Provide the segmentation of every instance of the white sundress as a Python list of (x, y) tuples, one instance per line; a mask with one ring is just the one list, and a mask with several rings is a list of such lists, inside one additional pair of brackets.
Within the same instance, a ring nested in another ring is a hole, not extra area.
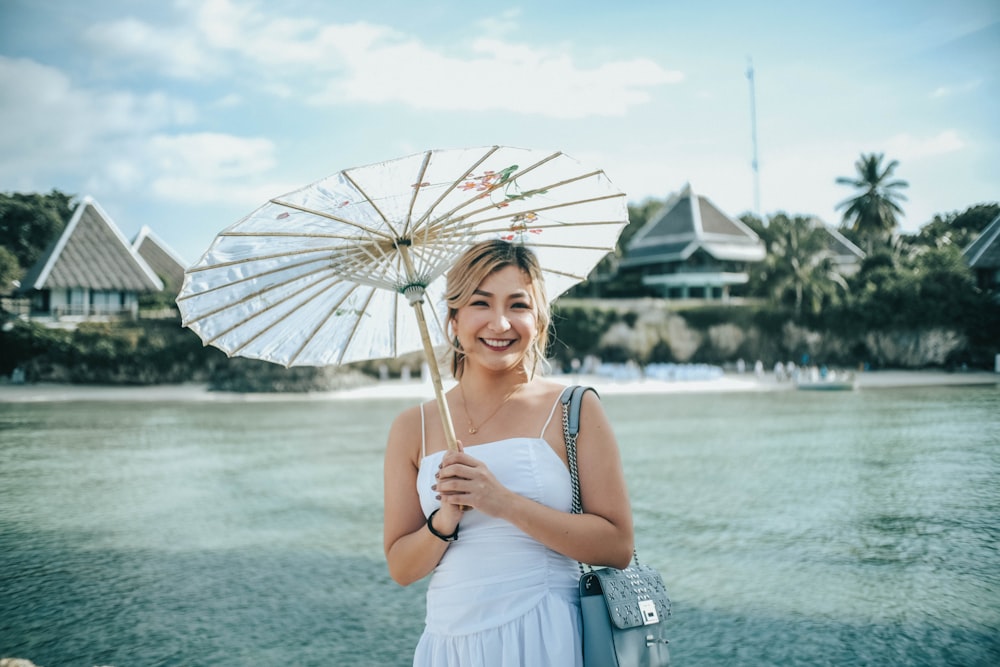
[[(451, 543), (429, 580), (425, 628), (414, 653), (413, 667), (578, 667), (582, 665), (582, 645), (578, 590), (579, 569), (576, 562), (542, 545), (510, 523), (470, 509), (461, 520), (460, 540)], [(572, 495), (569, 471), (543, 437), (518, 437), (466, 447), (464, 451), (487, 464), (496, 479), (514, 492), (561, 511), (571, 511)], [(431, 488), (444, 451), (422, 457), (417, 483), (421, 505), (425, 516), (441, 505)], [(558, 400), (545, 424), (546, 428), (559, 404)]]

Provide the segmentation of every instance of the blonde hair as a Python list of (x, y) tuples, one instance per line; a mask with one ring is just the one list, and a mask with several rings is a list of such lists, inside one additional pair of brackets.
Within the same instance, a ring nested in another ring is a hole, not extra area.
[[(461, 255), (447, 275), (445, 296), (448, 309), (447, 322), (453, 322), (458, 310), (471, 301), (475, 291), (488, 276), (508, 266), (515, 266), (527, 276), (536, 316), (537, 335), (525, 354), (525, 365), (530, 377), (534, 375), (540, 363), (544, 364), (551, 318), (550, 305), (545, 291), (544, 280), (541, 267), (534, 252), (522, 245), (496, 239), (476, 243)], [(464, 371), (465, 354), (456, 335), (451, 342), (451, 368), (454, 378), (460, 379)]]

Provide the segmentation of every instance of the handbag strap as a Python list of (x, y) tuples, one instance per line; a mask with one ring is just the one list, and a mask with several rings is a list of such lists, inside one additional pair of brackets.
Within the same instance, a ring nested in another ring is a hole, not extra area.
[(595, 388), (579, 385), (566, 387), (560, 398), (562, 404), (563, 432), (572, 488), (572, 513), (578, 514), (582, 513), (582, 508), (576, 450), (576, 442), (579, 431), (582, 400), (583, 394), (589, 390), (597, 394)]
[[(571, 479), (572, 495), (572, 514), (583, 514), (578, 468), (576, 443), (580, 427), (580, 417), (583, 395), (588, 391), (592, 391), (599, 397), (598, 392), (592, 386), (574, 385), (566, 388), (561, 395), (563, 432), (566, 449), (567, 459)], [(581, 574), (586, 573), (585, 564), (578, 562)], [(633, 559), (638, 566), (637, 550), (633, 549)]]

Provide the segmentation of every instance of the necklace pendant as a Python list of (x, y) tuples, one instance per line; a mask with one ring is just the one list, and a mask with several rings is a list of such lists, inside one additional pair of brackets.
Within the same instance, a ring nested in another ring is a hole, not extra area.
[(470, 426), (468, 429), (468, 433), (471, 434), (475, 434), (478, 432), (478, 428)]

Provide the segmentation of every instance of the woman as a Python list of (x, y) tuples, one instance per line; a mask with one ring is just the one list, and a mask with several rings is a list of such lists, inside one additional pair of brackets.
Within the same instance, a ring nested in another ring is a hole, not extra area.
[(479, 243), (469, 249), (449, 272), (447, 282), (448, 322), (453, 347), (452, 370), (458, 384), (445, 394), (460, 442), (459, 451), (449, 453), (434, 401), (403, 411), (391, 426), (385, 460), (385, 551), (391, 576), (404, 587), (434, 572), (427, 591), (426, 627), (415, 652), (415, 667), (582, 665), (576, 561), (625, 568), (633, 553), (632, 517), (617, 444), (599, 400), (589, 391), (583, 399), (578, 462), (584, 514), (570, 514), (572, 494), (564, 446), (559, 397), (565, 385), (540, 378), (535, 371), (543, 363), (550, 315), (541, 272), (534, 254), (523, 246), (497, 240)]

